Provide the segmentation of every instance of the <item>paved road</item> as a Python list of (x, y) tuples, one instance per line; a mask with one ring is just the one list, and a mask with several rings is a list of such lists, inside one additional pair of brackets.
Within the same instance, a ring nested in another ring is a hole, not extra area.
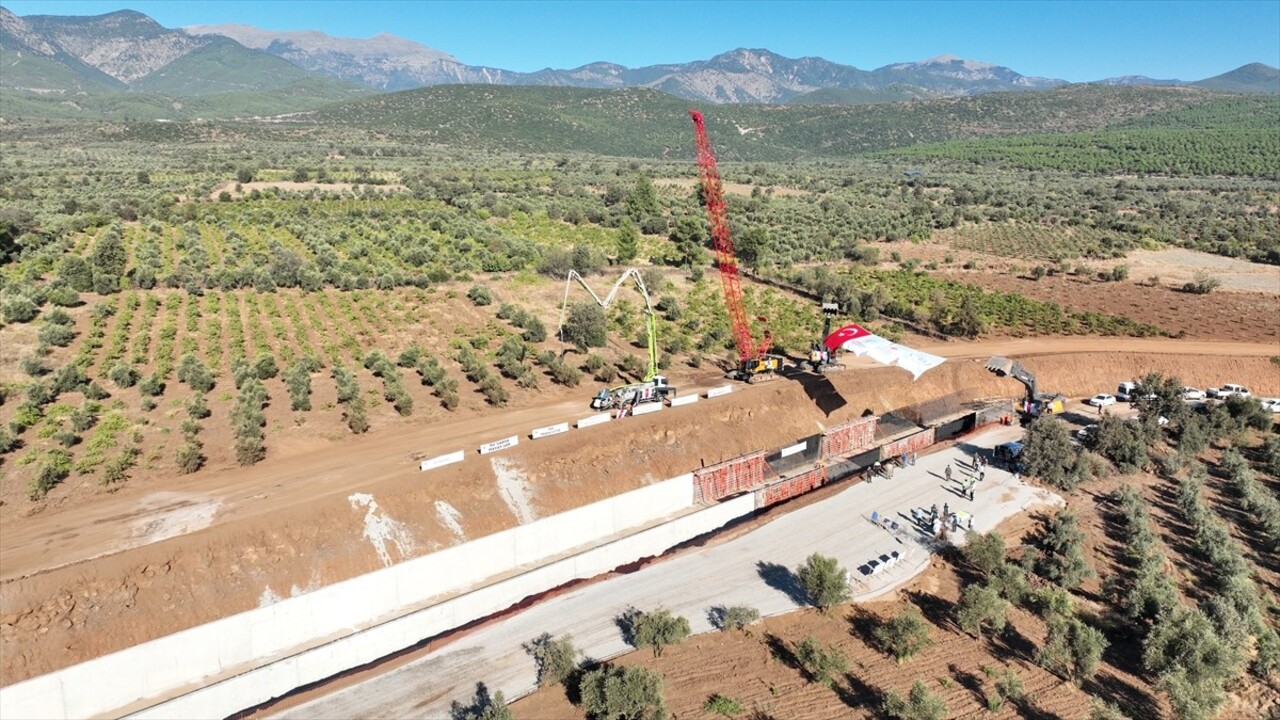
[[(635, 573), (614, 577), (548, 600), (474, 632), (387, 673), (280, 712), (279, 718), (369, 718), (448, 717), (451, 700), (469, 701), (479, 681), (513, 699), (534, 689), (535, 666), (520, 644), (544, 632), (572, 634), (576, 645), (592, 658), (608, 658), (628, 651), (614, 619), (630, 605), (646, 610), (662, 605), (688, 618), (695, 633), (712, 630), (707, 611), (718, 605), (751, 605), (767, 616), (797, 609), (792, 570), (814, 551), (833, 556), (852, 569), (879, 555), (896, 549), (908, 559), (858, 590), (860, 597), (887, 592), (927, 566), (928, 555), (924, 547), (869, 522), (873, 511), (899, 519), (907, 538), (914, 534), (905, 518), (913, 507), (949, 504), (952, 510), (973, 512), (975, 530), (989, 531), (1006, 518), (1031, 506), (1061, 502), (1055, 494), (1017, 482), (1004, 470), (989, 468), (972, 502), (960, 497), (957, 482), (966, 476), (970, 454), (976, 447), (985, 451), (1020, 434), (1020, 429), (1002, 427), (984, 432), (949, 449), (920, 458), (917, 466), (897, 470), (894, 477), (856, 485), (830, 498), (786, 514), (739, 538), (644, 567)], [(949, 486), (943, 479), (944, 468), (951, 463), (955, 479)]]

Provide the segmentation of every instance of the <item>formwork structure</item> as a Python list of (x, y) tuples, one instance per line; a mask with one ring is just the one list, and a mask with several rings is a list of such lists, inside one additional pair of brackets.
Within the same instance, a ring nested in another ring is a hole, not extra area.
[(824, 460), (834, 458), (845, 457), (872, 446), (876, 438), (879, 416), (870, 415), (843, 423), (827, 430), (822, 433), (820, 456)]
[(764, 451), (758, 451), (694, 471), (694, 503), (707, 503), (757, 489), (764, 485), (765, 474), (767, 467)]
[(898, 458), (905, 453), (919, 452), (935, 443), (935, 432), (932, 427), (881, 446), (879, 456), (881, 460)]
[(827, 471), (825, 465), (820, 465), (805, 473), (770, 484), (756, 491), (756, 507), (761, 508), (781, 502), (799, 496), (824, 485), (827, 481)]

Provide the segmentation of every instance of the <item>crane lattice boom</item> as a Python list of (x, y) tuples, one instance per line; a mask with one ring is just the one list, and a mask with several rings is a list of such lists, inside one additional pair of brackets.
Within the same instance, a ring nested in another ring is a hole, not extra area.
[(745, 308), (735, 250), (730, 234), (723, 195), (722, 184), (712, 147), (706, 133), (702, 114), (695, 110), (689, 110), (695, 129), (697, 152), (704, 201), (706, 208), (719, 271), (733, 334), (740, 361), (756, 360), (770, 347), (771, 341), (767, 334), (763, 343), (758, 347), (752, 336)]

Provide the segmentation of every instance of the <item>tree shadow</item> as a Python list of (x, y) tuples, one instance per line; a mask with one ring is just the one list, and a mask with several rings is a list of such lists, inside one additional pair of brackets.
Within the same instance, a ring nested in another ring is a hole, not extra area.
[(906, 591), (907, 598), (918, 607), (925, 618), (938, 628), (948, 630), (954, 630), (958, 629), (953, 620), (955, 604), (930, 593), (919, 591)]
[(1151, 693), (1126, 681), (1114, 674), (1098, 674), (1083, 685), (1083, 689), (1091, 695), (1104, 699), (1118, 706), (1128, 717), (1159, 717), (1159, 703)]
[(760, 560), (757, 564), (757, 571), (762, 580), (770, 587), (783, 593), (797, 605), (802, 607), (808, 605), (810, 600), (808, 593), (800, 586), (797, 575), (788, 568), (780, 564)]
[[(1129, 628), (1122, 626), (1117, 628), (1116, 637), (1111, 634), (1107, 634), (1108, 644), (1103, 653), (1103, 662), (1120, 671), (1138, 677), (1142, 677), (1146, 674), (1142, 661), (1141, 632), (1136, 629), (1139, 624), (1145, 626), (1145, 621), (1140, 619), (1136, 621), (1129, 621)], [(1132, 634), (1124, 631), (1131, 630)]]
[(485, 682), (477, 682), (474, 695), (467, 705), (455, 700), (450, 703), (450, 720), (468, 720), (468, 718), (479, 717), (493, 704), (493, 699)]
[(1000, 650), (1003, 655), (1017, 658), (1029, 663), (1034, 663), (1035, 659), (1036, 645), (1011, 624), (1008, 624), (1003, 631), (991, 637), (989, 641), (991, 646)]
[[(1062, 720), (1061, 716), (1055, 713), (1042, 709), (1037, 705), (1028, 697), (1025, 696), (1015, 701), (1012, 701), (1014, 706), (1022, 718), (1029, 720)], [(1138, 716), (1141, 717), (1158, 717), (1158, 715), (1152, 715), (1150, 716)]]
[(722, 605), (711, 606), (707, 611), (707, 617), (708, 621), (713, 628), (717, 630), (722, 631), (726, 629), (727, 607)]
[(833, 685), (833, 690), (837, 696), (847, 707), (863, 709), (872, 713), (874, 717), (885, 717), (883, 710), (884, 696), (880, 690), (870, 685), (852, 673), (845, 673), (844, 678), (847, 683), (841, 683), (837, 680)]
[(875, 614), (856, 605), (851, 608), (851, 613), (848, 619), (851, 634), (870, 647), (879, 649), (879, 643), (875, 636), (875, 631), (882, 624), (882, 620)]
[(787, 666), (802, 671), (800, 664), (793, 650), (787, 642), (776, 635), (766, 632), (764, 636), (764, 641), (770, 652), (773, 657)]
[(628, 606), (624, 611), (614, 618), (615, 625), (617, 626), (624, 642), (633, 647), (638, 649), (635, 636), (635, 629), (636, 621), (642, 613), (639, 609), (633, 606)]
[(987, 697), (983, 689), (983, 683), (980, 677), (972, 673), (961, 670), (956, 664), (952, 663), (948, 665), (949, 674), (964, 688), (969, 691), (976, 702), (981, 706), (986, 706)]

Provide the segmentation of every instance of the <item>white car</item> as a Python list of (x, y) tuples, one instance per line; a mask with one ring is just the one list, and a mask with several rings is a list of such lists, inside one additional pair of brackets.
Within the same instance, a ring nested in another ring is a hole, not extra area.
[(1261, 401), (1261, 405), (1264, 410), (1268, 410), (1273, 413), (1280, 413), (1280, 398), (1268, 398)]
[(1107, 394), (1098, 394), (1085, 401), (1086, 404), (1101, 408), (1115, 404), (1118, 400), (1113, 395)]
[(1199, 389), (1188, 386), (1183, 388), (1182, 395), (1182, 399), (1192, 401), (1201, 400), (1205, 400), (1207, 396), (1205, 392)]
[(1207, 392), (1208, 396), (1223, 399), (1234, 396), (1249, 397), (1251, 394), (1248, 388), (1237, 384), (1226, 384), (1219, 388), (1210, 388)]

